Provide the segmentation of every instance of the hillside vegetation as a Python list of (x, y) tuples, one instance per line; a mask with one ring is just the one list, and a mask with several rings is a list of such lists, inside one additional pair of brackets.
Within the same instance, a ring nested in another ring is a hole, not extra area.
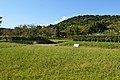
[(61, 32), (61, 29), (63, 33), (64, 32), (66, 31), (66, 33), (68, 36), (72, 35), (70, 36), (75, 35), (80, 35), (95, 34), (93, 35), (97, 34), (102, 35), (102, 34), (111, 35), (115, 35), (120, 33), (120, 16), (118, 15), (114, 16), (116, 15), (111, 16), (109, 15), (102, 15), (104, 16), (98, 15), (85, 15), (83, 16), (76, 16), (68, 19), (56, 25), (60, 30)]
[[(17, 26), (13, 29), (9, 29), (1, 28), (0, 31), (0, 36), (2, 36), (4, 38), (14, 36), (15, 38), (15, 36), (19, 37), (20, 36), (24, 37), (35, 36), (43, 36), (49, 38), (69, 38), (73, 39), (75, 35), (76, 36), (83, 35), (101, 36), (112, 36), (112, 37), (107, 38), (110, 39), (115, 36), (119, 36), (117, 37), (120, 38), (120, 15), (84, 15), (82, 16), (76, 16), (63, 21), (57, 24), (53, 25), (51, 24), (47, 26), (43, 26), (37, 25), (38, 26), (32, 25), (25, 25), (27, 24)], [(119, 39), (118, 40), (114, 40), (117, 42), (120, 41)], [(114, 42), (113, 40), (109, 40), (107, 41), (112, 41)]]

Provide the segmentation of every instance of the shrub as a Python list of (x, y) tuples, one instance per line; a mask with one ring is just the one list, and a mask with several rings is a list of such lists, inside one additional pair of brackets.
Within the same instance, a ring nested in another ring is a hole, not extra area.
[(55, 43), (51, 41), (44, 37), (39, 36), (35, 36), (34, 38), (34, 36), (24, 37), (20, 37), (16, 36), (18, 37), (11, 37), (11, 41), (14, 42), (20, 43), (33, 44), (35, 42), (41, 44), (50, 44)]
[(112, 36), (100, 35), (101, 36), (97, 35), (98, 36), (94, 35), (80, 35), (78, 36), (74, 36), (73, 39), (75, 41), (93, 41), (106, 42), (119, 42), (120, 40), (120, 36)]

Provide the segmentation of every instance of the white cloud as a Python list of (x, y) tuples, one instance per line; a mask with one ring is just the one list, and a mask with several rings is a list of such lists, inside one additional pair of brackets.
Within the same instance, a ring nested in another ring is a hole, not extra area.
[(55, 24), (56, 24), (65, 20), (68, 19), (66, 16), (63, 16), (62, 18), (56, 21), (55, 20)]
[(48, 26), (50, 24), (38, 24), (41, 26)]

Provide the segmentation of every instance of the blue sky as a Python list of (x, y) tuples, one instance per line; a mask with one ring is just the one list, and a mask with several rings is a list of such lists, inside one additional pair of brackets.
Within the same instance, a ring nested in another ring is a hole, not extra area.
[(5, 27), (12, 28), (18, 26), (16, 25), (25, 24), (39, 24), (37, 25), (42, 24), (40, 25), (47, 24), (54, 24), (58, 22), (73, 16), (80, 15), (90, 14), (90, 15), (94, 14), (95, 15), (108, 15), (106, 14), (115, 15), (119, 15), (120, 13), (120, 0), (0, 0), (0, 16), (3, 16), (3, 22), (1, 27)]

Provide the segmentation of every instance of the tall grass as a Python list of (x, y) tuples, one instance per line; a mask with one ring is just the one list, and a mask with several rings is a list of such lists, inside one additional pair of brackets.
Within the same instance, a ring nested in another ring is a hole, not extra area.
[(26, 46), (25, 44), (19, 44), (6, 42), (0, 42), (0, 48), (6, 48), (15, 47)]
[(48, 46), (30, 45), (25, 45), (27, 46), (22, 45), (18, 47), (17, 46), (19, 44), (13, 44), (17, 47), (5, 47), (9, 45), (14, 45), (10, 43), (0, 43), (0, 46), (5, 46), (1, 48), (0, 49), (0, 80), (120, 80), (120, 50), (118, 49), (110, 49), (91, 47), (84, 47), (76, 48), (65, 46)]

